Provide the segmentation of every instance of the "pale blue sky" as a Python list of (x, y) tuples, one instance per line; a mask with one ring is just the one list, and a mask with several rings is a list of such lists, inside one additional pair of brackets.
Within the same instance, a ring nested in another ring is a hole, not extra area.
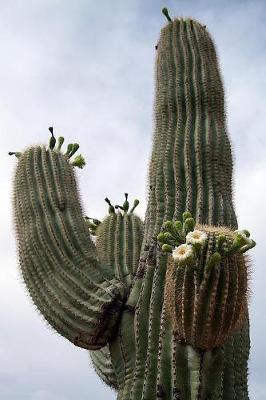
[(87, 163), (86, 168), (78, 173), (83, 205), (88, 214), (100, 218), (106, 214), (106, 206), (103, 200), (107, 194), (115, 203), (120, 202), (125, 190), (142, 201), (138, 212), (144, 216), (147, 163), (151, 149), (155, 48), (161, 27), (167, 22), (160, 9), (167, 5), (171, 16), (191, 16), (206, 24), (216, 43), (225, 84), (229, 131), (233, 146), (235, 163), (234, 185), (235, 203), (240, 226), (251, 230), (258, 246), (251, 252), (254, 264), (251, 286), (253, 294), (250, 303), (252, 349), (250, 367), (250, 399), (262, 400), (266, 398), (265, 370), (266, 360), (264, 304), (266, 300), (263, 244), (265, 217), (264, 206), (266, 194), (265, 181), (266, 164), (265, 151), (266, 36), (266, 1), (198, 1), (118, 0), (108, 1), (30, 0), (0, 1), (0, 45), (1, 57), (0, 68), (1, 84), (0, 107), (1, 163), (0, 173), (1, 195), (1, 220), (0, 243), (1, 258), (0, 279), (0, 399), (7, 400), (84, 400), (91, 398), (114, 399), (116, 395), (102, 384), (89, 365), (87, 352), (77, 348), (50, 330), (33, 307), (19, 278), (11, 211), (12, 178), (16, 161), (6, 155), (9, 150), (21, 150), (30, 144), (47, 142), (49, 137), (48, 126), (53, 125), (56, 133), (64, 135), (67, 141), (79, 142)]

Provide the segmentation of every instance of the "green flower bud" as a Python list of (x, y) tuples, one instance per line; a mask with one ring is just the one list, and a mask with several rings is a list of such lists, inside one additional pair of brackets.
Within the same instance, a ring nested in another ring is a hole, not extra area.
[(109, 213), (110, 214), (115, 214), (115, 209), (113, 205), (112, 205), (110, 201), (106, 196), (105, 200), (109, 206), (109, 211), (108, 209)]
[(71, 144), (68, 144), (66, 153), (65, 154), (68, 158), (70, 153), (71, 153), (73, 146), (73, 144), (69, 143)]
[(220, 253), (223, 251), (223, 244), (225, 243), (226, 239), (225, 235), (220, 235), (217, 237), (216, 246), (216, 250), (219, 254)]
[(172, 232), (174, 228), (173, 223), (173, 221), (166, 221), (163, 223), (163, 227), (164, 227), (166, 231)]
[(139, 200), (137, 199), (135, 199), (133, 203), (133, 207), (131, 208), (130, 213), (133, 213), (135, 209), (138, 205), (139, 204)]
[(16, 158), (19, 158), (21, 156), (21, 152), (9, 152), (8, 155), (11, 155), (9, 156), (14, 155), (15, 155)]
[(255, 241), (250, 239), (248, 243), (240, 248), (239, 251), (242, 254), (254, 247), (256, 246), (256, 242)]
[(157, 237), (157, 241), (162, 244), (166, 243), (165, 235), (166, 234), (162, 232), (158, 234)]
[(207, 264), (205, 268), (205, 273), (208, 274), (210, 273), (213, 268), (221, 262), (221, 256), (218, 252), (214, 252), (209, 258), (207, 262)]
[(126, 213), (128, 211), (129, 207), (128, 197), (128, 193), (125, 193), (125, 200), (123, 204), (123, 209)]
[(72, 160), (72, 165), (82, 169), (86, 164), (84, 157), (80, 154), (81, 155), (76, 156), (74, 160), (73, 162)]
[(184, 223), (187, 218), (192, 218), (192, 216), (190, 212), (188, 211), (184, 212), (182, 215), (183, 221)]
[(195, 220), (193, 218), (189, 217), (188, 217), (184, 220), (183, 227), (183, 231), (185, 235), (189, 232), (193, 231), (195, 226)]
[(166, 252), (171, 253), (173, 248), (171, 245), (167, 244), (163, 244), (162, 249), (162, 251), (168, 253)]
[(60, 136), (57, 141), (58, 145), (57, 146), (57, 150), (60, 151), (62, 146), (64, 142), (64, 137)]
[(247, 241), (245, 237), (241, 233), (237, 233), (234, 239), (232, 244), (229, 248), (228, 252), (231, 253), (238, 252), (239, 249), (243, 246), (247, 244)]
[(177, 220), (178, 221), (174, 221), (174, 228), (177, 234), (181, 239), (183, 235), (182, 232), (183, 227), (182, 222)]
[(164, 232), (165, 241), (166, 239), (167, 241), (168, 242), (174, 240), (174, 239), (173, 235), (169, 232)]
[(72, 148), (69, 154), (68, 155), (69, 158), (73, 156), (79, 148), (79, 144), (78, 143), (74, 143), (72, 146)]
[(50, 127), (48, 128), (52, 136), (51, 137), (49, 141), (49, 148), (52, 149), (55, 147), (56, 141), (56, 140), (53, 133), (53, 127)]
[(191, 245), (193, 248), (194, 252), (197, 258), (198, 257), (199, 257), (201, 252), (202, 246), (202, 244), (200, 243), (191, 243)]
[(163, 8), (162, 11), (162, 12), (166, 17), (169, 22), (173, 21), (172, 20), (169, 15), (168, 10), (167, 8)]

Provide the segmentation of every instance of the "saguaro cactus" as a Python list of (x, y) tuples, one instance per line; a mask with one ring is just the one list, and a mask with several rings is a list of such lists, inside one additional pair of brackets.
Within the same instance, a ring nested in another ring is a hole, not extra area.
[(61, 150), (63, 138), (56, 139), (50, 127), (52, 137), (48, 146), (34, 146), (15, 154), (18, 158), (13, 201), (21, 270), (32, 299), (42, 314), (54, 329), (77, 346), (88, 349), (96, 372), (109, 385), (118, 390), (119, 400), (193, 400), (248, 400), (247, 369), (249, 350), (248, 285), (249, 267), (245, 252), (255, 245), (247, 230), (239, 231), (232, 198), (232, 160), (230, 142), (226, 131), (223, 88), (213, 42), (205, 26), (190, 18), (171, 19), (166, 9), (162, 9), (168, 20), (162, 31), (157, 46), (156, 70), (155, 129), (149, 169), (149, 193), (144, 225), (135, 214), (136, 200), (131, 211), (127, 194), (123, 205), (114, 207), (108, 199), (109, 215), (101, 222), (84, 216), (79, 199), (73, 167), (86, 165), (81, 155), (70, 161), (79, 145), (70, 143), (64, 155)]

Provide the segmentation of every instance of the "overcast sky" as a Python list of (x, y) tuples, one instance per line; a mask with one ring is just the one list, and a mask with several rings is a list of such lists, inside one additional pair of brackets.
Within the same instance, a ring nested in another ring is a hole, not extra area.
[(0, 174), (1, 194), (0, 219), (1, 223), (0, 240), (0, 398), (4, 400), (60, 400), (115, 399), (115, 394), (101, 383), (90, 366), (87, 352), (75, 347), (48, 328), (31, 303), (19, 276), (11, 209), (12, 181), (16, 160), (7, 156), (8, 151), (19, 151), (30, 144), (46, 143), (49, 138), (48, 126), (53, 125), (56, 134), (64, 135), (67, 142), (78, 142), (87, 161), (86, 169), (78, 172), (83, 204), (88, 215), (102, 218), (108, 210), (103, 200), (107, 194), (115, 203), (121, 203), (124, 191), (141, 200), (139, 214), (144, 216), (147, 163), (151, 149), (155, 48), (161, 27), (165, 25), (166, 21), (160, 9), (167, 5), (171, 16), (192, 16), (207, 25), (216, 43), (225, 84), (229, 131), (233, 146), (235, 163), (234, 186), (235, 203), (240, 227), (250, 229), (258, 247), (250, 252), (253, 260), (252, 293), (250, 307), (252, 350), (250, 360), (250, 399), (262, 400), (266, 398), (265, 372), (266, 368), (265, 280), (264, 241), (266, 182), (265, 132), (266, 62), (266, 2), (257, 0), (243, 1), (207, 1), (112, 0), (85, 1), (53, 0), (0, 0), (0, 82), (0, 107), (1, 163)]

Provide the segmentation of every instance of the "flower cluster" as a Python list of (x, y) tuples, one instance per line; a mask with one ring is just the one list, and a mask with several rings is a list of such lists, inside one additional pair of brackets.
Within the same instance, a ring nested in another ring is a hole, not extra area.
[(157, 238), (162, 247), (162, 251), (171, 253), (174, 260), (180, 264), (191, 264), (195, 259), (198, 255), (202, 247), (206, 242), (208, 237), (206, 233), (202, 231), (194, 229), (195, 227), (195, 222), (190, 213), (186, 211), (183, 215), (183, 222), (179, 221), (166, 221), (163, 226), (163, 232), (160, 233)]
[[(174, 260), (176, 262), (180, 265), (191, 265), (200, 256), (201, 252), (207, 241), (209, 235), (204, 231), (195, 229), (195, 222), (190, 213), (186, 211), (183, 215), (183, 221), (166, 221), (163, 225), (163, 231), (156, 237), (161, 246), (163, 252), (171, 253)], [(238, 230), (233, 233), (232, 239), (229, 244), (225, 235), (221, 234), (216, 237), (216, 245), (215, 252), (209, 257), (208, 264), (212, 265), (220, 262), (222, 256), (227, 256), (233, 253), (243, 253), (255, 246), (256, 243), (250, 238), (250, 233), (246, 230)]]
[(228, 247), (225, 246), (223, 250), (226, 255), (228, 255), (234, 253), (244, 253), (248, 250), (252, 248), (256, 245), (256, 242), (252, 239), (250, 237), (250, 232), (247, 230), (235, 230), (234, 233), (232, 244)]
[(198, 230), (196, 230), (189, 232), (186, 236), (186, 242), (185, 244), (181, 244), (173, 249), (172, 252), (172, 256), (174, 260), (180, 263), (190, 264), (195, 258), (201, 249), (201, 248), (205, 243), (208, 237), (206, 233), (202, 231)]

